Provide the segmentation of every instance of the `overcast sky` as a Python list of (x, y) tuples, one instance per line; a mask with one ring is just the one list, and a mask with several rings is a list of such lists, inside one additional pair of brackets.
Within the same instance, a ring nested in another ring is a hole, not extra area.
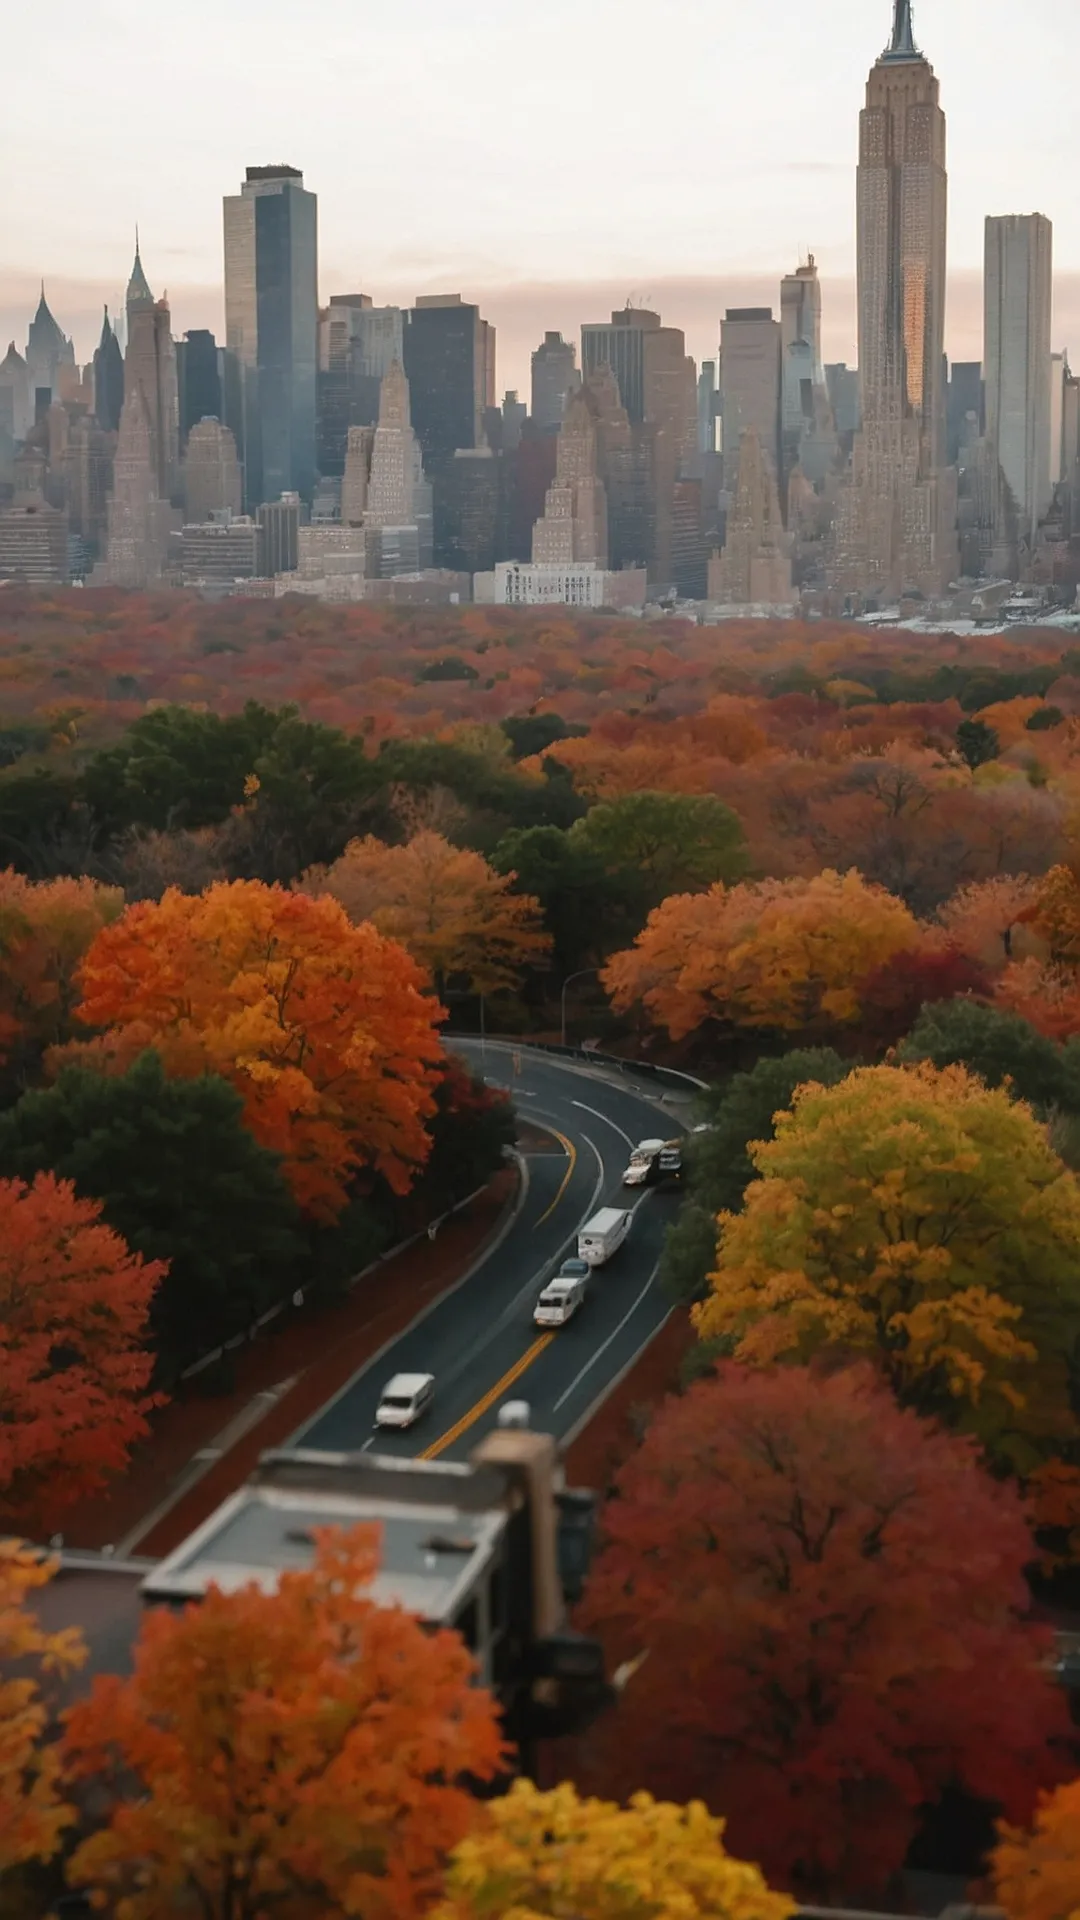
[[(527, 387), (528, 350), (546, 324), (569, 333), (627, 299), (658, 305), (698, 357), (715, 351), (719, 312), (748, 299), (778, 301), (777, 280), (812, 249), (825, 282), (826, 357), (855, 360), (852, 278), (857, 120), (868, 68), (888, 38), (893, 0), (453, 0), (193, 0), (164, 13), (140, 0), (50, 0), (47, 37), (32, 7), (11, 8), (4, 30), (5, 101), (0, 121), (0, 356), (12, 332), (21, 348), (41, 275), (57, 316), (86, 358), (100, 325), (100, 302), (123, 291), (137, 221), (150, 284), (170, 294), (175, 329), (221, 322), (221, 194), (235, 190), (247, 164), (287, 160), (319, 196), (321, 294), (358, 289), (406, 305), (418, 291), (457, 290), (480, 301), (499, 329), (499, 385)], [(946, 341), (954, 358), (980, 357), (979, 277), (984, 214), (1041, 210), (1055, 223), (1056, 339), (1080, 363), (1080, 211), (1076, 145), (1080, 4), (1061, 0), (915, 0), (915, 34), (937, 71), (949, 125), (950, 267), (955, 277)]]

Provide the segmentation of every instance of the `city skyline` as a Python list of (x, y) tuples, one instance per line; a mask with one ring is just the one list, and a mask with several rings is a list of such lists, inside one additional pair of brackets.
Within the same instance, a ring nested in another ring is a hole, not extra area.
[[(119, 113), (58, 112), (49, 166), (33, 171), (5, 216), (0, 255), (0, 330), (9, 338), (41, 276), (83, 359), (98, 337), (102, 301), (117, 294), (127, 273), (136, 219), (154, 283), (168, 291), (178, 333), (199, 325), (222, 332), (220, 202), (249, 164), (281, 157), (300, 167), (320, 206), (320, 298), (359, 287), (380, 302), (407, 304), (419, 293), (455, 288), (485, 305), (500, 333), (500, 384), (524, 386), (524, 338), (558, 326), (565, 333), (629, 297), (664, 309), (698, 359), (713, 353), (723, 306), (755, 303), (773, 281), (813, 250), (823, 276), (825, 357), (854, 360), (854, 124), (869, 55), (888, 35), (887, 0), (831, 0), (807, 22), (791, 0), (777, 0), (766, 22), (738, 17), (739, 88), (717, 88), (705, 62), (688, 61), (680, 79), (678, 139), (628, 142), (628, 19), (621, 14), (619, 44), (609, 48), (605, 89), (560, 87), (539, 100), (557, 65), (553, 39), (572, 19), (556, 0), (529, 41), (529, 62), (511, 66), (514, 112), (482, 88), (483, 60), (471, 85), (485, 111), (464, 118), (454, 76), (479, 35), (492, 58), (514, 35), (513, 16), (456, 29), (425, 23), (426, 50), (438, 50), (439, 100), (414, 61), (384, 90), (365, 87), (365, 134), (375, 141), (391, 108), (398, 118), (379, 166), (379, 192), (359, 194), (333, 134), (340, 110), (323, 92), (309, 109), (303, 89), (324, 57), (345, 71), (362, 31), (341, 23), (261, 79), (258, 102), (230, 94), (228, 111), (213, 109), (227, 45), (215, 70), (200, 69), (199, 111), (149, 169), (131, 172), (129, 141), (148, 105), (138, 87)], [(1080, 210), (1069, 193), (1067, 77), (1080, 50), (1080, 17), (1063, 22), (1035, 0), (1002, 60), (1013, 12), (999, 0), (919, 0), (915, 30), (948, 85), (950, 132), (950, 354), (971, 358), (982, 314), (964, 286), (979, 275), (985, 214), (1042, 211), (1053, 220), (1058, 271), (1055, 347), (1080, 335)], [(363, 29), (368, 75), (377, 78), (409, 23), (425, 22), (428, 0), (419, 0), (398, 24)], [(597, 219), (595, 198), (580, 189), (608, 143), (618, 142), (624, 163)], [(96, 176), (89, 207), (67, 193), (64, 157), (69, 139)], [(649, 62), (662, 127), (667, 71), (683, 42), (673, 34)], [(691, 0), (680, 15), (688, 43), (710, 23), (722, 51), (725, 22)], [(605, 0), (568, 42), (582, 58), (608, 19)], [(69, 48), (84, 30), (78, 10), (62, 0)], [(7, 118), (14, 144), (28, 106), (16, 99)], [(106, 95), (132, 55), (118, 48)], [(103, 32), (116, 31), (126, 0), (116, 0)], [(454, 119), (452, 159), (442, 152), (448, 116)], [(816, 60), (814, 97), (806, 97), (805, 68)], [(241, 4), (226, 31), (240, 32), (247, 8)], [(195, 45), (203, 0), (197, 0), (189, 43)], [(176, 84), (181, 92), (187, 54), (181, 46)], [(286, 112), (278, 71), (293, 89)]]

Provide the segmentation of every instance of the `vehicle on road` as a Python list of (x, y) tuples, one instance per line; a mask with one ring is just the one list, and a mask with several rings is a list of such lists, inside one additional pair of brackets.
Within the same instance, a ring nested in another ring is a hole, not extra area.
[(664, 1143), (657, 1158), (657, 1178), (661, 1181), (677, 1181), (682, 1179), (683, 1167), (682, 1142), (676, 1139)]
[(571, 1257), (564, 1260), (559, 1269), (559, 1278), (587, 1278), (590, 1271), (588, 1261), (575, 1257)]
[(627, 1237), (632, 1217), (630, 1210), (608, 1207), (597, 1212), (580, 1231), (578, 1241), (578, 1255), (591, 1269), (605, 1264)]
[(555, 1327), (567, 1324), (583, 1303), (586, 1295), (587, 1279), (583, 1276), (569, 1277), (557, 1276), (544, 1287), (539, 1296), (533, 1315), (535, 1324), (542, 1327)]
[(431, 1406), (434, 1396), (434, 1379), (432, 1375), (420, 1373), (400, 1373), (393, 1376), (383, 1390), (375, 1417), (376, 1427), (402, 1430), (412, 1427)]
[(650, 1138), (640, 1141), (632, 1150), (630, 1159), (622, 1177), (623, 1187), (637, 1187), (647, 1185), (655, 1176), (660, 1156), (666, 1143), (660, 1138)]

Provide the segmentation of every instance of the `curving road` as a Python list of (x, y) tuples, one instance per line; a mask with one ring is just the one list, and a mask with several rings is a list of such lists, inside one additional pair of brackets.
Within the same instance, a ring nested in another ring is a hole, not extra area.
[[(682, 1131), (674, 1109), (601, 1074), (502, 1043), (458, 1040), (453, 1045), (490, 1084), (509, 1090), (533, 1150), (524, 1151), (525, 1179), (516, 1211), (476, 1266), (377, 1356), (291, 1438), (290, 1445), (344, 1451), (375, 1447), (383, 1455), (465, 1458), (508, 1397), (529, 1401), (533, 1426), (565, 1440), (662, 1323), (671, 1307), (655, 1278), (665, 1233), (677, 1201), (654, 1190), (622, 1199), (621, 1176), (632, 1144), (641, 1138)], [(584, 1306), (566, 1328), (540, 1331), (531, 1318), (536, 1295), (563, 1258), (574, 1252), (580, 1225), (602, 1204), (635, 1204), (632, 1232), (610, 1263), (595, 1274)], [(435, 1406), (409, 1434), (375, 1433), (374, 1414), (381, 1388), (396, 1371), (423, 1371), (435, 1375)]]

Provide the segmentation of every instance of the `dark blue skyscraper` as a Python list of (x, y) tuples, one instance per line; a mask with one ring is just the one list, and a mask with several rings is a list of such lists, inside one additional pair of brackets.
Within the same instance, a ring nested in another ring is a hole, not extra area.
[(316, 476), (316, 385), (318, 330), (317, 281), (317, 197), (304, 189), (302, 174), (290, 166), (249, 167), (240, 194), (224, 198), (225, 277), (227, 346), (237, 357), (241, 372), (246, 496), (250, 507), (293, 490), (310, 502)]

